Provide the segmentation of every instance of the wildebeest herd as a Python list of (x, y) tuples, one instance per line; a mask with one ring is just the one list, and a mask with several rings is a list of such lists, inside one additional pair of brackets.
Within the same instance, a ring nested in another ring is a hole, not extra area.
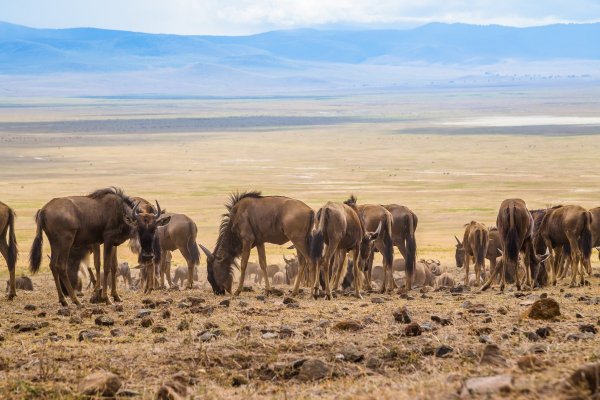
[[(50, 243), (50, 267), (61, 305), (67, 305), (65, 295), (79, 306), (76, 291), (80, 291), (80, 267), (92, 254), (96, 275), (88, 266), (90, 281), (94, 286), (92, 301), (111, 302), (107, 290), (114, 301), (121, 301), (117, 289), (117, 279), (120, 275), (129, 286), (133, 285), (129, 265), (118, 263), (117, 248), (127, 240), (132, 251), (137, 254), (141, 278), (136, 283), (146, 292), (165, 287), (165, 277), (169, 287), (187, 282), (188, 289), (198, 280), (199, 248), (206, 254), (207, 279), (216, 295), (230, 293), (236, 296), (243, 290), (246, 275), (265, 281), (266, 294), (270, 292), (270, 279), (277, 284), (293, 284), (292, 295), (297, 295), (301, 284), (309, 287), (313, 296), (331, 299), (336, 289), (352, 287), (355, 296), (360, 298), (362, 290), (372, 290), (372, 280), (379, 281), (381, 293), (397, 288), (394, 271), (404, 270), (404, 288), (409, 291), (415, 284), (432, 284), (432, 269), (441, 285), (453, 279), (447, 274), (441, 274), (434, 262), (420, 269), (416, 259), (416, 239), (417, 217), (409, 208), (399, 205), (359, 204), (354, 195), (342, 203), (328, 202), (316, 211), (299, 200), (281, 196), (263, 196), (259, 191), (231, 194), (222, 218), (215, 247), (212, 251), (196, 241), (197, 225), (184, 214), (169, 213), (142, 198), (128, 196), (120, 189), (113, 187), (96, 191), (86, 196), (72, 196), (52, 199), (36, 213), (36, 232), (30, 253), (30, 271), (36, 273), (42, 262), (43, 234)], [(507, 199), (500, 205), (495, 228), (475, 221), (466, 224), (462, 242), (456, 237), (456, 265), (465, 271), (465, 286), (470, 282), (469, 267), (474, 263), (475, 283), (485, 291), (498, 279), (502, 291), (507, 281), (515, 284), (519, 290), (525, 285), (531, 288), (554, 284), (571, 270), (571, 285), (584, 285), (586, 273), (591, 274), (591, 248), (600, 246), (600, 207), (589, 210), (574, 205), (560, 206), (539, 210), (529, 210), (522, 199)], [(18, 287), (15, 272), (17, 249), (15, 234), (15, 212), (0, 202), (0, 252), (6, 260), (10, 274), (7, 299), (14, 299)], [(267, 266), (265, 244), (288, 245), (296, 251), (296, 257), (286, 258), (284, 271)], [(179, 250), (188, 264), (177, 269), (171, 280), (171, 251)], [(250, 251), (256, 246), (259, 264), (249, 262)], [(404, 258), (400, 268), (394, 260), (394, 246)], [(381, 253), (384, 265), (373, 267), (375, 252)], [(234, 267), (240, 270), (238, 285), (234, 290)], [(485, 268), (485, 259), (489, 259), (489, 274)]]

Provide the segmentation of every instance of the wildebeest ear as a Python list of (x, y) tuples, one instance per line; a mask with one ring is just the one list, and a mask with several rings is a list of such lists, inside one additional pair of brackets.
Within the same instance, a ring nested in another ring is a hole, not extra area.
[(137, 228), (137, 220), (126, 214), (124, 214), (124, 221), (130, 226), (134, 228)]
[(166, 216), (168, 217), (163, 217), (158, 219), (156, 222), (156, 226), (163, 226), (167, 225), (170, 221), (171, 220), (171, 216)]

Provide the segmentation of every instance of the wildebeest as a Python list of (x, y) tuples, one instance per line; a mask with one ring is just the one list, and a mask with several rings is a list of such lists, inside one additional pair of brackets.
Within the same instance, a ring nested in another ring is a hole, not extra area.
[[(189, 279), (188, 272), (188, 267), (184, 265), (181, 265), (176, 268), (174, 272), (173, 283), (176, 285), (183, 285), (183, 283)], [(194, 270), (193, 277), (193, 281), (197, 281), (199, 280), (197, 267)]]
[(405, 206), (394, 204), (383, 205), (391, 214), (393, 219), (392, 226), (392, 238), (393, 244), (397, 247), (405, 261), (405, 273), (407, 277), (405, 284), (407, 289), (411, 290), (412, 280), (412, 275), (415, 269), (417, 248), (415, 234), (418, 223), (418, 218), (414, 212)]
[[(273, 279), (274, 275), (278, 272), (280, 272), (280, 268), (279, 265), (275, 264), (270, 264), (268, 265), (267, 266), (267, 276), (271, 279)], [(264, 277), (262, 270), (258, 269), (255, 282), (261, 284)]]
[(592, 234), (592, 238), (593, 246), (599, 251), (598, 255), (600, 260), (600, 207), (596, 207), (589, 210), (589, 211), (592, 216), (591, 228)]
[(583, 207), (574, 205), (568, 205), (548, 209), (544, 216), (540, 228), (540, 234), (546, 245), (550, 250), (550, 257), (549, 262), (551, 266), (551, 283), (555, 286), (560, 258), (555, 249), (569, 245), (569, 258), (572, 271), (571, 285), (575, 287), (578, 271), (580, 275), (580, 284), (583, 285), (585, 281), (584, 274), (584, 267), (591, 271), (590, 259), (593, 241), (591, 228), (592, 218), (592, 214)]
[[(508, 265), (513, 266), (516, 270), (519, 258), (519, 253), (523, 253), (528, 269), (527, 273), (529, 284), (532, 276), (536, 282), (540, 261), (546, 258), (548, 253), (538, 258), (535, 251), (532, 234), (533, 228), (533, 219), (525, 203), (522, 199), (507, 199), (502, 202), (497, 217), (497, 225), (501, 240), (503, 251), (502, 257), (503, 261), (501, 271), (497, 267), (491, 274), (487, 281), (480, 289), (485, 290), (490, 287), (496, 275), (500, 272), (500, 289), (504, 290), (506, 278), (506, 269)], [(517, 290), (521, 288), (520, 280), (516, 279)]]
[[(327, 299), (331, 299), (330, 274), (337, 256), (337, 267), (334, 271), (333, 287), (337, 288), (340, 280), (347, 253), (352, 250), (353, 271), (354, 277), (360, 276), (358, 272), (359, 266), (363, 268), (371, 252), (372, 245), (382, 230), (381, 223), (376, 232), (366, 232), (359, 214), (353, 197), (342, 204), (329, 202), (318, 210), (314, 222), (311, 247), (311, 258), (317, 261), (317, 272), (313, 285), (313, 296), (318, 296), (319, 275), (323, 274)], [(361, 298), (359, 283), (355, 281), (355, 295)], [(324, 246), (325, 250), (323, 255)]]
[(104, 274), (102, 300), (110, 303), (107, 293), (108, 274), (111, 274), (112, 282), (111, 295), (115, 301), (120, 301), (116, 286), (117, 253), (116, 247), (137, 234), (141, 245), (140, 260), (145, 261), (159, 257), (160, 249), (153, 246), (157, 227), (168, 223), (171, 218), (162, 216), (159, 205), (157, 214), (139, 214), (135, 203), (118, 188), (109, 188), (96, 191), (86, 196), (73, 196), (53, 199), (41, 208), (36, 215), (37, 231), (30, 251), (30, 268), (33, 273), (37, 272), (41, 263), (43, 232), (49, 239), (51, 250), (50, 266), (58, 293), (59, 301), (63, 306), (67, 305), (62, 291), (60, 281), (64, 284), (73, 303), (80, 305), (67, 274), (67, 264), (71, 250), (75, 248), (85, 249), (80, 253), (82, 258), (92, 245), (103, 243), (104, 247)]
[(285, 282), (285, 274), (281, 271), (277, 271), (272, 278), (272, 283), (274, 286), (277, 285), (283, 285)]
[(381, 226), (380, 232), (374, 239), (371, 252), (368, 257), (366, 267), (365, 265), (367, 287), (371, 287), (371, 272), (373, 261), (374, 248), (383, 255), (384, 278), (380, 290), (383, 293), (394, 288), (395, 284), (393, 277), (394, 244), (392, 237), (392, 231), (393, 217), (390, 211), (380, 205), (364, 204), (356, 204), (357, 200), (353, 195), (347, 202), (352, 202), (356, 208), (364, 226), (365, 232), (374, 232)]
[(474, 262), (474, 267), (477, 283), (479, 284), (482, 271), (485, 273), (485, 255), (487, 254), (488, 244), (488, 228), (483, 224), (472, 220), (470, 223), (465, 225), (465, 229), (462, 244), (464, 255), (464, 263), (465, 275), (464, 284), (468, 286), (469, 280), (469, 264), (472, 259)]
[(454, 278), (453, 277), (450, 273), (446, 272), (445, 272), (435, 278), (434, 287), (437, 288), (453, 288), (455, 284)]
[[(415, 264), (415, 269), (413, 279), (413, 287), (434, 286), (436, 277), (432, 272), (427, 264), (420, 261)], [(401, 283), (405, 281), (406, 277), (402, 279), (397, 280)]]
[[(15, 280), (15, 285), (16, 289), (29, 291), (33, 291), (33, 285), (32, 281), (29, 277), (25, 276), (20, 276), (22, 277), (17, 277)], [(10, 281), (7, 281), (6, 290), (8, 293), (10, 290)]]
[(14, 211), (4, 203), (0, 202), (0, 252), (6, 261), (9, 272), (9, 283), (8, 300), (12, 300), (16, 296), (15, 275), (15, 270), (18, 251), (14, 225), (16, 216)]
[(197, 228), (193, 220), (184, 214), (169, 213), (164, 215), (170, 216), (170, 222), (164, 226), (158, 227), (156, 231), (157, 243), (160, 247), (160, 254), (162, 255), (159, 262), (160, 277), (161, 287), (164, 287), (164, 277), (166, 275), (169, 286), (173, 286), (171, 279), (170, 268), (170, 263), (167, 263), (165, 257), (167, 253), (178, 249), (186, 261), (188, 268), (187, 289), (193, 288), (193, 275), (196, 268), (200, 261), (200, 257), (199, 250), (196, 244)]
[(289, 258), (283, 255), (283, 259), (285, 263), (285, 280), (287, 285), (291, 284), (291, 283), (296, 277), (298, 275), (299, 265), (298, 257), (295, 255)]
[[(261, 268), (264, 274), (267, 266), (264, 243), (270, 243), (282, 245), (291, 240), (297, 251), (308, 261), (310, 269), (314, 266), (314, 261), (309, 256), (309, 250), (314, 214), (313, 210), (301, 201), (281, 196), (262, 196), (260, 192), (246, 192), (231, 195), (229, 201), (226, 206), (227, 212), (223, 215), (216, 244), (212, 253), (205, 246), (200, 246), (207, 256), (207, 268), (208, 280), (215, 294), (223, 294), (232, 290), (233, 278), (233, 264), (236, 258), (241, 255), (241, 268), (240, 281), (234, 295), (238, 295), (242, 292), (249, 255), (253, 247), (257, 248)], [(300, 272), (297, 278), (293, 293), (298, 294), (300, 281), (298, 277), (303, 276), (305, 264), (301, 264)], [(265, 290), (267, 294), (270, 290), (268, 277), (265, 283)]]

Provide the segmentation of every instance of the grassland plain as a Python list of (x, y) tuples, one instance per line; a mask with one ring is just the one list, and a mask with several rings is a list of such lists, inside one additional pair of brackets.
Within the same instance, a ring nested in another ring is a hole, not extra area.
[[(190, 215), (199, 227), (198, 241), (212, 248), (225, 199), (231, 191), (253, 189), (297, 198), (316, 208), (328, 200), (343, 201), (353, 192), (362, 203), (397, 203), (409, 206), (420, 216), (417, 234), (419, 257), (439, 258), (452, 273), (454, 235), (461, 233), (463, 224), (474, 219), (493, 225), (499, 202), (508, 197), (523, 197), (532, 208), (570, 202), (592, 208), (599, 205), (599, 127), (592, 124), (508, 126), (501, 132), (471, 122), (488, 116), (598, 116), (598, 96), (594, 88), (519, 90), (497, 90), (463, 90), (354, 96), (254, 99), (2, 99), (0, 103), (0, 199), (17, 210), (17, 235), (21, 251), (17, 273), (26, 273), (27, 254), (34, 232), (33, 213), (53, 197), (87, 193), (102, 186), (120, 186), (130, 194), (158, 200), (165, 209)], [(506, 372), (517, 378), (512, 394), (524, 398), (565, 396), (558, 385), (576, 366), (597, 359), (598, 339), (564, 340), (583, 323), (597, 324), (597, 306), (585, 303), (599, 295), (598, 278), (590, 278), (591, 286), (576, 289), (554, 288), (543, 290), (560, 301), (564, 317), (550, 325), (555, 333), (545, 341), (539, 371), (521, 371), (517, 360), (532, 349), (526, 333), (542, 325), (518, 318), (525, 302), (513, 292), (452, 295), (444, 292), (413, 294), (414, 300), (399, 299), (398, 295), (369, 295), (363, 302), (344, 296), (331, 303), (300, 297), (298, 309), (287, 308), (277, 296), (258, 301), (255, 293), (246, 293), (225, 309), (206, 287), (190, 292), (159, 292), (149, 297), (159, 303), (152, 313), (155, 326), (164, 326), (166, 333), (141, 327), (135, 316), (146, 296), (123, 289), (124, 311), (102, 306), (122, 333), (112, 338), (108, 329), (93, 327), (97, 309), (86, 301), (83, 309), (70, 311), (75, 318), (57, 316), (58, 307), (47, 267), (34, 280), (36, 292), (21, 293), (15, 302), (0, 301), (2, 340), (0, 365), (1, 391), (9, 397), (77, 397), (77, 381), (98, 367), (118, 372), (129, 389), (151, 398), (163, 380), (181, 368), (195, 377), (194, 392), (207, 397), (361, 397), (452, 398), (466, 377)], [(319, 357), (333, 366), (330, 377), (315, 384), (303, 383), (278, 371), (280, 364), (307, 357)], [(391, 312), (406, 302), (417, 322), (429, 321), (431, 314), (451, 317), (454, 325), (438, 327), (416, 338), (406, 338)], [(500, 367), (479, 365), (480, 337), (487, 326), (491, 340), (499, 344), (508, 363)], [(341, 361), (335, 356), (348, 341), (356, 343), (365, 356), (383, 360), (378, 368)], [(189, 296), (201, 296), (208, 307), (204, 315), (177, 306)], [(364, 328), (356, 333), (334, 330), (333, 324), (348, 317), (361, 321)], [(14, 324), (43, 320), (50, 324), (32, 333), (15, 333)], [(491, 322), (460, 307), (467, 300), (483, 304)], [(455, 349), (449, 358), (430, 357), (428, 349), (444, 343)], [(87, 329), (102, 330), (102, 338), (78, 343), (78, 332)], [(268, 246), (268, 262), (280, 262), (285, 247)], [(264, 339), (264, 332), (279, 332), (291, 328), (290, 338)], [(203, 343), (196, 334), (216, 331), (216, 339)], [(120, 259), (136, 261), (124, 246), (119, 252)], [(176, 329), (183, 319), (190, 322), (190, 329)], [(525, 293), (530, 301), (542, 292)], [(24, 310), (25, 304), (35, 305), (35, 311)], [(384, 299), (382, 304), (371, 302), (375, 297)], [(167, 308), (171, 318), (160, 317)], [(176, 252), (175, 265), (183, 260)], [(509, 313), (496, 312), (503, 305)]]

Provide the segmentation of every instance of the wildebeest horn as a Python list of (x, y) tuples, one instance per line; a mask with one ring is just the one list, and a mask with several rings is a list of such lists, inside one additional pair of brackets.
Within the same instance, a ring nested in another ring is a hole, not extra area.
[(596, 250), (600, 251), (600, 245), (599, 247), (595, 247)]
[(134, 206), (133, 210), (133, 214), (135, 215), (139, 214), (138, 212), (138, 208), (140, 203), (139, 200)]
[(498, 248), (497, 250), (501, 253), (499, 254), (502, 255), (504, 254), (502, 249)]
[(288, 247), (286, 248), (289, 249), (292, 250), (290, 249), (295, 249), (295, 245), (293, 244)]
[(455, 236), (454, 235), (456, 242), (457, 240), (458, 245), (461, 245), (462, 244), (459, 239)]
[(161, 214), (161, 209), (159, 204), (157, 200), (155, 200), (156, 206), (157, 206), (157, 210), (156, 217), (158, 218)]
[(201, 249), (206, 255), (208, 258), (212, 258), (213, 256), (211, 252), (204, 246), (202, 244), (198, 243), (198, 245)]

